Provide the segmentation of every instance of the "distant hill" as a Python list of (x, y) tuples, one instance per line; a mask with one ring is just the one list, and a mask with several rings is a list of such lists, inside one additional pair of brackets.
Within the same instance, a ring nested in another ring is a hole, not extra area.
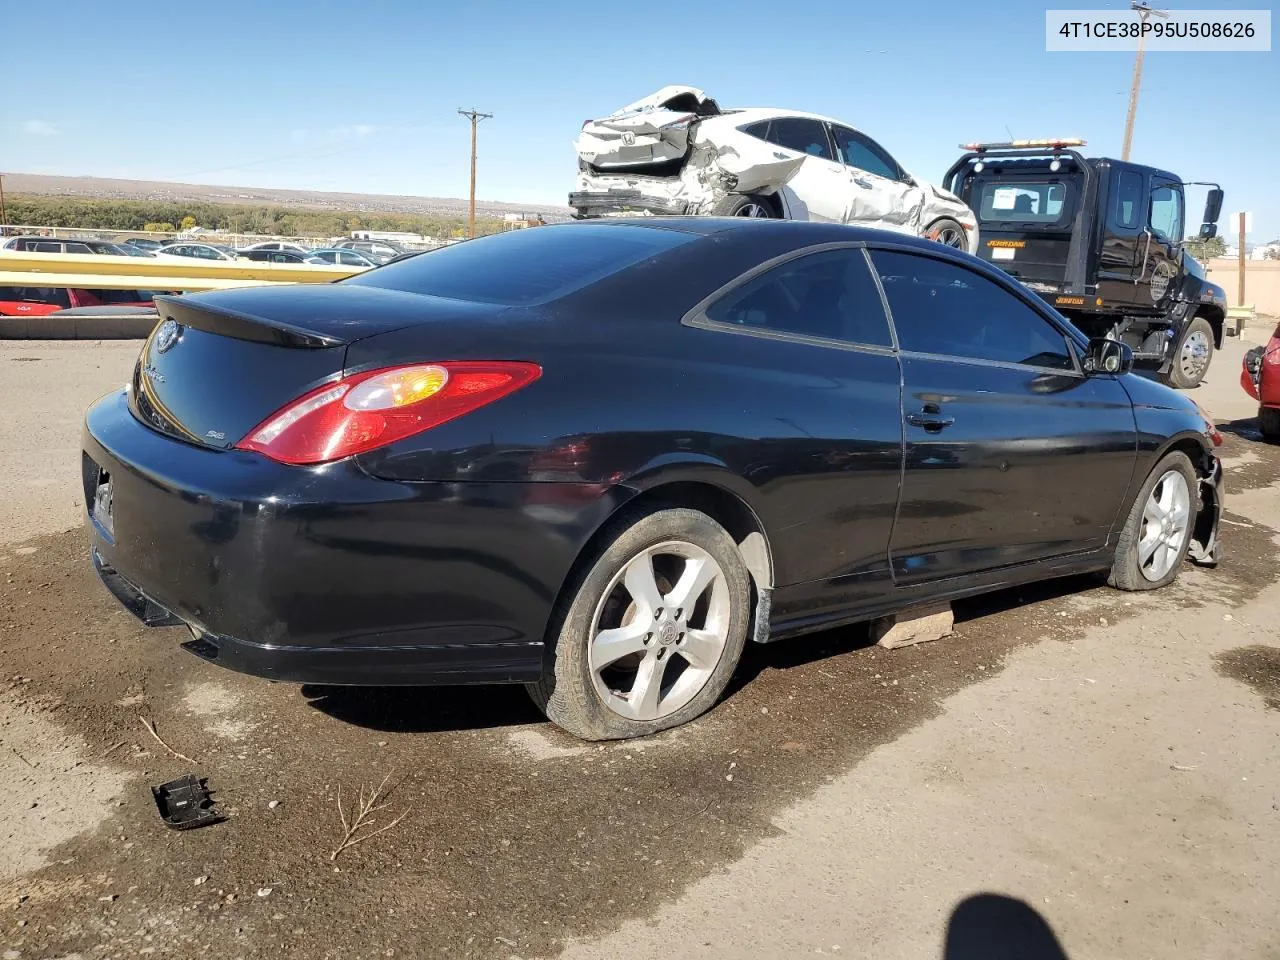
[[(383, 213), (429, 214), (448, 216), (465, 216), (469, 208), (465, 199), (206, 185), (91, 177), (73, 177), (15, 173), (5, 173), (4, 188), (7, 193), (46, 195), (101, 199), (274, 205), (317, 209)], [(568, 207), (477, 200), (477, 216), (499, 217), (509, 213), (541, 214), (547, 219), (568, 219), (570, 212)]]

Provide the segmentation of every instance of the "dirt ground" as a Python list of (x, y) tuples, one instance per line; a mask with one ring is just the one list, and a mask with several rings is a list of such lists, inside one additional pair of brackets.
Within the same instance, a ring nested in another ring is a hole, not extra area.
[[(136, 343), (0, 343), (0, 453), (0, 957), (334, 957), (615, 958), (839, 956), (894, 958), (997, 956), (1280, 958), (1280, 771), (1275, 762), (1280, 741), (1280, 448), (1263, 445), (1237, 378), (1242, 352), (1262, 334), (1261, 326), (1222, 350), (1197, 398), (1225, 428), (1228, 495), (1224, 561), (1215, 571), (1188, 567), (1172, 589), (1130, 596), (1075, 579), (990, 596), (958, 606), (955, 637), (890, 653), (869, 645), (864, 630), (843, 630), (749, 651), (726, 702), (700, 721), (649, 741), (588, 747), (547, 725), (519, 688), (352, 690), (276, 685), (215, 669), (178, 648), (178, 629), (144, 630), (94, 581), (80, 524), (78, 420), (86, 403), (126, 380)], [(227, 821), (188, 833), (161, 824), (148, 787), (194, 770), (208, 779)], [(389, 777), (392, 790), (377, 825), (405, 814), (395, 828), (330, 858), (343, 833), (336, 804)], [(142, 726), (153, 724), (179, 760)]]

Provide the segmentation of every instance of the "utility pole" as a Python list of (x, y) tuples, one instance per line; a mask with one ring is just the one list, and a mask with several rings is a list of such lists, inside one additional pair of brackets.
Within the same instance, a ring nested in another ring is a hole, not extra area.
[(0, 237), (7, 235), (7, 219), (4, 207), (3, 178), (3, 174), (0, 174)]
[(457, 112), (461, 115), (470, 119), (471, 125), (471, 165), (469, 219), (468, 239), (474, 239), (476, 227), (476, 172), (477, 150), (477, 130), (478, 122), (484, 119), (492, 118), (493, 114), (481, 113), (473, 108), (469, 111), (459, 108)]
[[(1132, 81), (1122, 149), (1122, 160), (1129, 161), (1133, 129), (1138, 101), (1145, 48), (1145, 30), (1139, 33), (1138, 45)], [(1167, 19), (1169, 15), (1166, 11), (1153, 9), (1145, 0), (1131, 0), (1131, 9), (1138, 12), (1144, 28), (1151, 15)]]
[(1250, 213), (1241, 211), (1238, 215), (1238, 297), (1237, 306), (1244, 306), (1246, 293), (1246, 232), (1251, 217)]

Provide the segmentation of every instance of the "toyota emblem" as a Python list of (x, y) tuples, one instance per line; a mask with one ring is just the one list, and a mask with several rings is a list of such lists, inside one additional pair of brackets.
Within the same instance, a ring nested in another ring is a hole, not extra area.
[(177, 343), (181, 336), (183, 328), (175, 320), (167, 319), (158, 328), (155, 339), (155, 348), (158, 353), (165, 353)]

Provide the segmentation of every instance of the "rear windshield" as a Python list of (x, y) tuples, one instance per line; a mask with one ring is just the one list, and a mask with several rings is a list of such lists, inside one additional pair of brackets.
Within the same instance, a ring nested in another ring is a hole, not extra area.
[(570, 224), (522, 229), (447, 246), (346, 279), (342, 283), (373, 286), (455, 299), (507, 305), (523, 305), (544, 302), (561, 297), (621, 270), (695, 239), (694, 235), (670, 230), (636, 226), (596, 224)]
[(1020, 180), (1015, 182), (985, 182), (981, 184), (979, 200), (979, 216), (985, 222), (1062, 224), (1066, 222), (1071, 212), (1071, 192), (1067, 183), (1059, 180), (1029, 181)]

